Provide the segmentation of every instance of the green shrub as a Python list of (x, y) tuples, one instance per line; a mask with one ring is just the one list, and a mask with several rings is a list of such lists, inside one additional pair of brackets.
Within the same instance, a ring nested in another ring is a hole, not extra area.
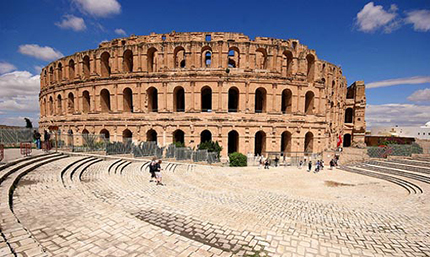
[(220, 156), (220, 152), (221, 152), (223, 148), (221, 147), (217, 141), (206, 141), (202, 143), (198, 146), (199, 151), (200, 150), (207, 150), (209, 152), (216, 152), (218, 157)]
[(230, 166), (233, 167), (242, 167), (247, 166), (247, 157), (243, 154), (236, 152), (229, 154)]
[(185, 147), (185, 144), (183, 142), (177, 141), (172, 143), (174, 144), (172, 145), (174, 145), (179, 148), (181, 147)]

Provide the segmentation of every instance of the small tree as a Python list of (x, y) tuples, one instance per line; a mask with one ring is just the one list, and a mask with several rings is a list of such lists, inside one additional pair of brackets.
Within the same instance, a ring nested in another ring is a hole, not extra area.
[(247, 166), (247, 157), (243, 154), (236, 152), (229, 154), (230, 164), (230, 166), (233, 167), (243, 167)]
[(29, 129), (33, 128), (32, 122), (29, 120), (31, 119), (25, 118), (24, 119), (26, 123), (26, 128), (30, 128)]
[(199, 151), (200, 150), (207, 150), (209, 152), (216, 152), (218, 157), (218, 159), (223, 148), (219, 144), (217, 141), (206, 141), (202, 143), (198, 146)]

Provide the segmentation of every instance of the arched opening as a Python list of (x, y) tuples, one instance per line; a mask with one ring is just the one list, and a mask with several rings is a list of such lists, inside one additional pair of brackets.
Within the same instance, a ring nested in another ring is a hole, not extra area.
[(255, 140), (254, 155), (264, 155), (266, 151), (266, 133), (262, 131), (258, 131), (255, 135)]
[(102, 89), (100, 93), (100, 101), (101, 111), (103, 112), (107, 112), (111, 111), (110, 96), (110, 92), (106, 89)]
[(211, 112), (212, 108), (212, 91), (210, 87), (206, 86), (202, 88), (201, 93), (201, 111), (204, 112)]
[(75, 63), (73, 59), (72, 58), (69, 62), (68, 68), (69, 72), (68, 70), (69, 79), (74, 79), (75, 77)]
[(283, 156), (287, 156), (288, 153), (291, 153), (291, 137), (291, 133), (287, 131), (286, 131), (281, 134), (281, 152), (285, 155)]
[(228, 67), (231, 68), (237, 68), (239, 67), (240, 55), (239, 49), (236, 47), (231, 47), (230, 49), (229, 47), (228, 58)]
[(174, 111), (177, 112), (184, 112), (185, 110), (185, 93), (183, 88), (181, 87), (176, 87), (174, 90)]
[(355, 95), (355, 90), (354, 90), (355, 88), (351, 86), (347, 88), (347, 94), (346, 98), (349, 99), (354, 99)]
[(122, 137), (123, 143), (128, 143), (126, 142), (132, 141), (132, 133), (129, 129), (125, 129), (122, 134)]
[(85, 78), (89, 78), (90, 76), (90, 59), (88, 55), (86, 55), (85, 57), (84, 55), (83, 62), (83, 73)]
[(55, 82), (54, 79), (54, 68), (51, 66), (49, 70), (49, 76), (50, 84), (53, 84)]
[(315, 57), (313, 55), (309, 54), (306, 56), (307, 64), (307, 74), (308, 82), (313, 82), (314, 80), (315, 61)]
[(152, 87), (151, 87), (147, 90), (148, 102), (148, 111), (151, 112), (158, 112), (158, 92), (156, 88)]
[(69, 129), (67, 132), (67, 146), (72, 146), (74, 142), (73, 137), (73, 133), (72, 129)]
[(212, 58), (212, 49), (209, 47), (204, 47), (202, 50), (202, 63), (201, 67), (209, 67), (211, 66)]
[(108, 52), (103, 52), (101, 55), (101, 76), (104, 77), (109, 77), (111, 73), (111, 68), (109, 63), (110, 55)]
[(133, 94), (131, 89), (129, 88), (125, 88), (123, 91), (123, 111), (126, 112), (133, 112)]
[(343, 147), (350, 147), (351, 145), (352, 138), (351, 134), (345, 134), (344, 136), (343, 143)]
[(130, 50), (126, 50), (123, 54), (123, 71), (126, 72), (133, 72), (133, 52)]
[(213, 140), (212, 139), (212, 135), (210, 131), (209, 130), (205, 130), (201, 132), (200, 137), (200, 144), (206, 142)]
[(86, 129), (84, 129), (81, 134), (82, 134), (82, 143), (83, 145), (87, 145), (88, 140), (89, 136), (89, 131)]
[(262, 113), (266, 111), (266, 90), (263, 88), (258, 88), (255, 92), (255, 113)]
[(85, 92), (84, 90), (82, 94), (83, 104), (83, 113), (89, 113), (90, 111), (90, 105), (91, 107), (90, 100), (90, 95), (88, 91), (86, 89)]
[(179, 129), (173, 132), (173, 142), (176, 143), (181, 143), (182, 145), (186, 145), (185, 144), (184, 132), (181, 130)]
[(283, 68), (284, 72), (283, 71), (284, 76), (289, 77), (292, 75), (292, 69), (293, 59), (293, 55), (291, 51), (284, 51), (283, 54), (284, 60), (283, 64)]
[(157, 132), (155, 130), (151, 129), (147, 131), (146, 136), (146, 141), (149, 142), (157, 142)]
[(152, 47), (153, 48), (148, 49), (147, 56), (147, 66), (148, 72), (153, 72), (157, 71), (157, 49)]
[(228, 133), (228, 154), (236, 152), (238, 152), (239, 146), (239, 135), (237, 131), (233, 130)]
[(238, 111), (239, 103), (239, 92), (238, 88), (234, 87), (233, 87), (229, 89), (228, 94), (228, 112), (236, 112)]
[(102, 136), (101, 138), (106, 141), (109, 142), (110, 140), (110, 134), (108, 130), (104, 129), (103, 128), (100, 132), (101, 137)]
[(174, 68), (185, 68), (185, 49), (181, 46), (177, 47), (176, 47), (174, 51)]
[(54, 108), (53, 99), (51, 95), (49, 98), (49, 115), (53, 115), (54, 114), (54, 110), (53, 110)]
[(255, 64), (255, 68), (258, 69), (266, 69), (267, 67), (267, 53), (265, 49), (261, 48), (260, 48), (256, 50)]
[(42, 111), (44, 116), (47, 116), (47, 106), (46, 97), (43, 102)]
[(312, 91), (308, 91), (305, 96), (305, 114), (313, 114), (314, 102), (314, 93)]
[(312, 153), (313, 151), (313, 137), (314, 137), (312, 133), (311, 132), (307, 132), (309, 133), (306, 133), (305, 137), (305, 141), (304, 150), (306, 153)]
[(46, 86), (47, 86), (49, 82), (48, 81), (47, 72), (46, 68), (43, 73), (43, 83), (44, 81), (43, 85)]
[(61, 95), (58, 95), (57, 98), (57, 112), (60, 116), (63, 112), (62, 109), (62, 99)]
[(60, 61), (58, 64), (58, 81), (61, 82), (63, 78), (63, 69), (62, 64)]
[(347, 108), (345, 112), (345, 123), (353, 123), (353, 120), (354, 112), (352, 108)]
[(283, 114), (287, 114), (292, 113), (292, 94), (291, 90), (287, 89), (284, 89), (282, 92), (281, 110)]
[(68, 111), (69, 114), (73, 114), (75, 111), (74, 101), (74, 97), (73, 93), (70, 92), (68, 95), (68, 103), (67, 107)]

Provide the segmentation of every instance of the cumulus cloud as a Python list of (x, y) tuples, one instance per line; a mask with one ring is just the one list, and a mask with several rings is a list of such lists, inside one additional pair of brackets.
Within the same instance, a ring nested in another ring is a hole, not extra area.
[(60, 52), (48, 46), (40, 46), (36, 44), (27, 44), (23, 45), (20, 45), (18, 51), (23, 54), (26, 55), (34, 57), (38, 59), (44, 60), (47, 61), (54, 60), (63, 57), (64, 55)]
[(366, 111), (366, 121), (368, 127), (387, 126), (392, 126), (396, 125), (403, 126), (420, 126), (424, 124), (430, 120), (430, 106), (425, 105), (405, 104), (384, 104), (382, 105), (368, 105)]
[(116, 28), (114, 32), (117, 33), (115, 34), (126, 36), (126, 33), (123, 29), (119, 28), (117, 30)]
[(402, 78), (392, 79), (386, 80), (368, 83), (365, 88), (371, 88), (386, 87), (398, 85), (413, 84), (419, 84), (430, 83), (430, 76), (416, 76), (412, 77)]
[(17, 68), (13, 65), (9, 63), (5, 62), (0, 62), (0, 74), (6, 73), (12, 71), (16, 69)]
[(75, 31), (82, 31), (86, 29), (86, 26), (83, 18), (77, 17), (73, 15), (64, 15), (63, 18), (61, 22), (59, 22), (55, 23), (55, 25), (63, 29), (71, 29)]
[(33, 75), (27, 71), (15, 71), (13, 72), (7, 73), (0, 76), (0, 98), (4, 98), (21, 96), (25, 96), (38, 95), (40, 87), (40, 75)]
[(418, 90), (413, 93), (407, 98), (409, 101), (420, 102), (430, 102), (430, 88), (425, 88), (427, 89)]
[(105, 1), (97, 0), (72, 0), (72, 2), (76, 4), (81, 12), (97, 17), (107, 17), (111, 15), (119, 14), (121, 11), (121, 6), (117, 0), (103, 0)]
[(39, 110), (39, 107), (38, 96), (16, 96), (18, 97), (13, 97), (9, 99), (4, 99), (0, 98), (0, 109), (4, 111), (21, 112), (34, 112)]
[(409, 24), (413, 24), (414, 30), (417, 31), (423, 31), (425, 32), (430, 30), (430, 10), (414, 10), (416, 11), (412, 11), (406, 12), (407, 17), (405, 18), (405, 22)]
[(369, 2), (369, 3), (365, 5), (361, 11), (357, 14), (356, 21), (356, 25), (358, 26), (358, 30), (365, 32), (373, 32), (381, 28), (383, 29), (385, 33), (389, 33), (396, 29), (400, 26), (400, 22), (397, 18), (397, 11), (398, 9), (396, 5), (394, 4), (391, 5), (389, 10), (384, 10), (383, 6), (379, 5), (375, 6), (373, 2)]

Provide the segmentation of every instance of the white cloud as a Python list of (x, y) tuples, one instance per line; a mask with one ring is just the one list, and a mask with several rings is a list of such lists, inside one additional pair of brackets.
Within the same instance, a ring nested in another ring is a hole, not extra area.
[(50, 47), (46, 46), (43, 47), (36, 44), (26, 44), (24, 45), (20, 45), (18, 51), (23, 54), (26, 55), (34, 57), (38, 59), (44, 60), (47, 61), (54, 60), (63, 57), (64, 55), (60, 52)]
[(126, 36), (126, 32), (122, 29), (118, 28), (120, 29), (115, 29), (115, 31), (114, 31), (116, 34)]
[(33, 75), (27, 71), (15, 71), (13, 72), (4, 74), (0, 76), (0, 98), (8, 98), (12, 97), (25, 96), (38, 95), (40, 87), (40, 75)]
[(430, 83), (430, 76), (416, 76), (414, 77), (400, 78), (396, 79), (392, 79), (374, 82), (368, 83), (365, 88), (371, 88), (386, 87), (398, 85), (413, 84), (419, 84)]
[(367, 127), (388, 126), (392, 126), (396, 125), (403, 126), (420, 126), (430, 120), (430, 106), (426, 105), (404, 104), (385, 104), (381, 105), (368, 105), (366, 111), (366, 117)]
[(111, 15), (119, 14), (121, 11), (121, 6), (118, 2), (117, 0), (103, 0), (105, 1), (97, 0), (72, 0), (78, 7), (81, 12), (92, 15), (96, 17), (107, 17)]
[(13, 65), (9, 63), (5, 62), (0, 62), (0, 74), (6, 73), (12, 71), (16, 69), (17, 68)]
[(17, 126), (24, 127), (26, 124), (24, 118), (29, 118), (33, 125), (33, 127), (38, 127), (39, 115), (38, 115), (35, 113), (24, 116), (23, 115), (8, 117), (6, 117), (2, 119), (0, 119), (0, 124), (5, 125), (13, 126)]
[(423, 31), (425, 32), (430, 30), (430, 10), (414, 10), (416, 11), (412, 11), (406, 12), (407, 16), (405, 20), (406, 23), (415, 25), (414, 26), (414, 30), (417, 31)]
[(34, 69), (37, 74), (40, 74), (43, 68), (43, 66), (40, 66), (36, 65), (35, 64)]
[(7, 99), (3, 98), (0, 98), (0, 108), (2, 111), (23, 112), (34, 112), (39, 110), (39, 104), (38, 97), (37, 95), (35, 96), (20, 96), (14, 97)]
[(82, 31), (86, 29), (86, 26), (83, 18), (77, 17), (73, 15), (66, 15), (62, 18), (64, 19), (60, 22), (55, 23), (55, 25), (61, 28), (66, 29), (71, 29), (75, 31)]
[(359, 30), (365, 32), (373, 32), (383, 27), (384, 32), (389, 33), (396, 29), (400, 26), (400, 22), (397, 18), (397, 13), (398, 7), (393, 3), (388, 11), (384, 10), (383, 6), (379, 5), (375, 6), (373, 2), (369, 2), (369, 3), (365, 5), (361, 11), (357, 15), (356, 20), (356, 24)]
[(407, 98), (409, 101), (420, 102), (430, 102), (430, 88), (425, 88), (427, 89), (418, 90), (413, 93)]

